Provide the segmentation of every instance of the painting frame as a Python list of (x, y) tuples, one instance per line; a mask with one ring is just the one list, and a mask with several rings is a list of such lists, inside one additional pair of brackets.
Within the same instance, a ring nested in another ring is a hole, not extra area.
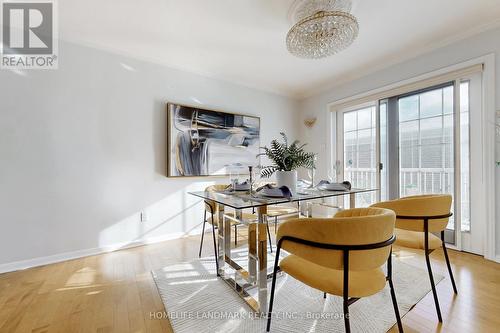
[(205, 112), (222, 115), (246, 117), (253, 119), (258, 123), (258, 132), (256, 159), (258, 165), (260, 165), (260, 156), (257, 156), (259, 152), (261, 135), (261, 117), (259, 116), (233, 112), (224, 111), (216, 109), (174, 102), (165, 102), (166, 122), (166, 176), (168, 178), (215, 178), (228, 177), (230, 173), (218, 174), (211, 174), (189, 175), (176, 174), (175, 163), (175, 157), (172, 152), (173, 151), (172, 132), (174, 120), (173, 117), (175, 116), (171, 110), (171, 107), (177, 106), (179, 107), (193, 109)]

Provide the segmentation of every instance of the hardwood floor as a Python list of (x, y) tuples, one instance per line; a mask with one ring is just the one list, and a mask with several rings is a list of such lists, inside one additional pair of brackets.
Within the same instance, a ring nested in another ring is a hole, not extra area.
[[(120, 332), (172, 332), (168, 320), (151, 318), (151, 313), (162, 312), (164, 308), (150, 273), (154, 269), (160, 268), (173, 259), (185, 260), (197, 257), (199, 237), (188, 237), (182, 239), (129, 249), (0, 275), (0, 332)], [(500, 328), (500, 265), (471, 254), (449, 251), (459, 292), (458, 296), (454, 296), (450, 281), (446, 279), (437, 285), (444, 323), (438, 324), (431, 292), (403, 318), (405, 332), (498, 332)], [(423, 254), (403, 249), (395, 249), (395, 253), (403, 260), (418, 265), (425, 269)], [(442, 251), (438, 250), (431, 255), (434, 272), (448, 277)], [(204, 254), (212, 254), (211, 234), (207, 232)], [(244, 243), (245, 231), (241, 229), (239, 242)], [(393, 327), (390, 332), (397, 332), (397, 328)]]

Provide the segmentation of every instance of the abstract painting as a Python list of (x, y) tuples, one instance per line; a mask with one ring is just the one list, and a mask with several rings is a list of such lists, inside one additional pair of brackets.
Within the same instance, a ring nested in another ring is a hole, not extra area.
[(167, 103), (167, 129), (168, 163), (167, 177), (228, 175), (231, 168), (237, 165), (244, 168), (258, 164), (257, 154), (259, 153), (260, 135), (260, 118), (252, 116), (209, 110), (177, 104)]

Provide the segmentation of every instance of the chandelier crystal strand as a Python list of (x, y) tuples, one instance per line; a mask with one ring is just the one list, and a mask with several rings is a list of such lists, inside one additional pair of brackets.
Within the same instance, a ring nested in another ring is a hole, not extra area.
[(286, 41), (289, 52), (298, 57), (316, 59), (326, 57), (334, 54), (346, 48), (353, 43), (357, 36), (359, 31), (359, 26), (355, 17), (347, 12), (339, 11), (320, 11), (301, 20), (293, 26), (287, 35)]
[(352, 0), (303, 0), (298, 6), (294, 14), (293, 18), (295, 23), (307, 17), (309, 17), (321, 11), (327, 11), (331, 12), (338, 11), (350, 13), (352, 6)]

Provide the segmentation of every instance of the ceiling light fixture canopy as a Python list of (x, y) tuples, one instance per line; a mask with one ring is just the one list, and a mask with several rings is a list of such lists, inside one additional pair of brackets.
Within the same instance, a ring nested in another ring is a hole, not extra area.
[(317, 59), (332, 55), (350, 46), (357, 37), (359, 30), (359, 26), (356, 18), (349, 13), (351, 6), (351, 0), (311, 0), (307, 1), (303, 1), (295, 8), (295, 12), (292, 16), (297, 22), (290, 30), (287, 35), (286, 40), (287, 48), (291, 54), (301, 58)]

